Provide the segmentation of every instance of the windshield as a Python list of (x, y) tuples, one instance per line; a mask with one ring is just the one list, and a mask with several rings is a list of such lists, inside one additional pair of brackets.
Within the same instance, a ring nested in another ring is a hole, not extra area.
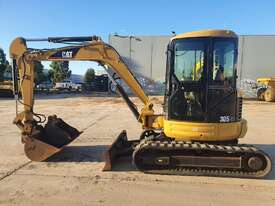
[(204, 60), (204, 42), (202, 41), (186, 40), (182, 41), (178, 41), (175, 45), (175, 51), (174, 68), (174, 72), (179, 81), (197, 81), (202, 77)]

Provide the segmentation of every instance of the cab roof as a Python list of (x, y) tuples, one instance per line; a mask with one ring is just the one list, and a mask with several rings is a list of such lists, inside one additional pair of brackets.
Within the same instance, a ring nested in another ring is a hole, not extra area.
[(198, 30), (200, 31), (186, 32), (188, 33), (179, 34), (171, 38), (171, 40), (187, 38), (202, 37), (226, 37), (237, 38), (238, 36), (233, 31), (227, 30)]

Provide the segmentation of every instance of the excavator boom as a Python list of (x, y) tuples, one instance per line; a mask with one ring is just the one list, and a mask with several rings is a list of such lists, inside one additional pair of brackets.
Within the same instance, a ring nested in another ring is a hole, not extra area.
[[(110, 78), (136, 118), (142, 123), (143, 128), (151, 128), (157, 125), (160, 129), (161, 118), (157, 119), (158, 115), (154, 115), (153, 106), (150, 102), (148, 97), (123, 60), (116, 50), (111, 46), (103, 42), (100, 37), (94, 36), (90, 37), (51, 37), (44, 39), (32, 39), (16, 38), (12, 43), (10, 47), (10, 55), (12, 59), (13, 67), (13, 76), (15, 84), (15, 94), (21, 92), (23, 101), (18, 101), (23, 104), (24, 110), (16, 115), (14, 122), (21, 130), (22, 134), (22, 140), (25, 145), (25, 154), (32, 160), (39, 161), (43, 161), (62, 149), (65, 146), (70, 143), (82, 133), (75, 128), (66, 123), (55, 115), (49, 116), (47, 122), (44, 127), (42, 124), (45, 120), (46, 116), (34, 113), (34, 95), (33, 91), (34, 85), (34, 65), (35, 61), (95, 61), (106, 68)], [(130, 99), (127, 94), (123, 89), (109, 73), (107, 69), (112, 69), (130, 88), (135, 95), (140, 98), (144, 105), (143, 109), (140, 112)], [(69, 43), (74, 45), (59, 48), (47, 49), (35, 49), (27, 47), (27, 41), (46, 41), (54, 43)], [(158, 124), (154, 124), (155, 120), (157, 120)]]

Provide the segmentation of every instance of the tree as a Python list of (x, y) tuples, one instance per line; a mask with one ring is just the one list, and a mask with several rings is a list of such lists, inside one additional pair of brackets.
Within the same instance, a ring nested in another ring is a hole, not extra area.
[(69, 70), (69, 66), (68, 61), (63, 61), (65, 62), (52, 62), (50, 65), (51, 69), (49, 71), (49, 76), (52, 82), (54, 82), (54, 83), (62, 81), (69, 78), (71, 75), (71, 70)]
[(55, 83), (54, 78), (54, 73), (53, 69), (49, 69), (51, 70), (48, 70), (48, 78), (51, 82)]
[(6, 56), (2, 48), (0, 48), (0, 81), (3, 81), (4, 79), (4, 74), (6, 71), (8, 67), (9, 70), (10, 66), (9, 68), (9, 63), (6, 58)]
[(65, 79), (69, 79), (71, 75), (71, 70), (69, 68), (69, 63), (68, 61), (64, 61), (59, 63), (61, 67), (62, 75), (63, 79), (64, 77), (63, 81)]
[(51, 69), (49, 71), (49, 76), (54, 83), (58, 82), (62, 80), (61, 73), (61, 68), (59, 64), (57, 63), (59, 62), (52, 62), (50, 65)]
[(39, 84), (46, 80), (46, 77), (44, 73), (44, 66), (40, 63), (42, 62), (36, 61), (34, 63), (34, 72), (35, 76), (34, 80), (36, 84)]
[(95, 77), (95, 70), (91, 68), (87, 69), (87, 70), (84, 76), (84, 82), (89, 85), (92, 85), (90, 84), (94, 81)]

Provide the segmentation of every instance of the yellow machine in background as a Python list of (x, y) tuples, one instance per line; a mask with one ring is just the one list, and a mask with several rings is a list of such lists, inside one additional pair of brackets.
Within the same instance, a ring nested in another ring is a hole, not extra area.
[[(167, 50), (166, 89), (164, 99), (163, 113), (155, 114), (152, 103), (119, 54), (113, 47), (105, 43), (98, 37), (58, 37), (43, 39), (30, 39), (18, 38), (13, 41), (10, 47), (10, 54), (13, 66), (14, 82), (19, 81), (19, 85), (15, 86), (16, 98), (21, 90), (23, 100), (16, 99), (24, 108), (15, 118), (14, 123), (20, 128), (23, 142), (25, 146), (25, 152), (29, 159), (36, 161), (42, 161), (63, 149), (68, 144), (78, 137), (82, 132), (69, 125), (55, 115), (49, 116), (46, 123), (46, 116), (36, 113), (34, 109), (34, 61), (96, 61), (105, 68), (109, 68), (127, 84), (132, 91), (143, 103), (143, 107), (139, 110), (116, 80), (106, 69), (110, 79), (136, 118), (140, 122), (143, 129), (140, 139), (128, 141), (125, 130), (121, 133), (106, 153), (106, 162), (104, 170), (111, 170), (116, 159), (125, 155), (131, 155), (136, 168), (143, 172), (157, 174), (196, 175), (205, 175), (260, 178), (266, 176), (271, 170), (271, 159), (262, 151), (252, 146), (238, 145), (238, 139), (245, 136), (247, 129), (247, 122), (242, 117), (242, 98), (238, 96), (236, 85), (237, 73), (237, 36), (234, 32), (225, 30), (206, 30), (176, 35), (170, 40)], [(27, 46), (27, 41), (46, 41), (54, 43), (69, 44), (73, 46), (48, 49), (34, 49)]]
[(13, 82), (10, 80), (6, 80), (2, 82), (0, 82), (0, 97), (13, 97)]
[(258, 86), (259, 84), (257, 91), (257, 96), (259, 100), (270, 102), (275, 101), (275, 77), (266, 77), (264, 78), (258, 78), (257, 80)]

